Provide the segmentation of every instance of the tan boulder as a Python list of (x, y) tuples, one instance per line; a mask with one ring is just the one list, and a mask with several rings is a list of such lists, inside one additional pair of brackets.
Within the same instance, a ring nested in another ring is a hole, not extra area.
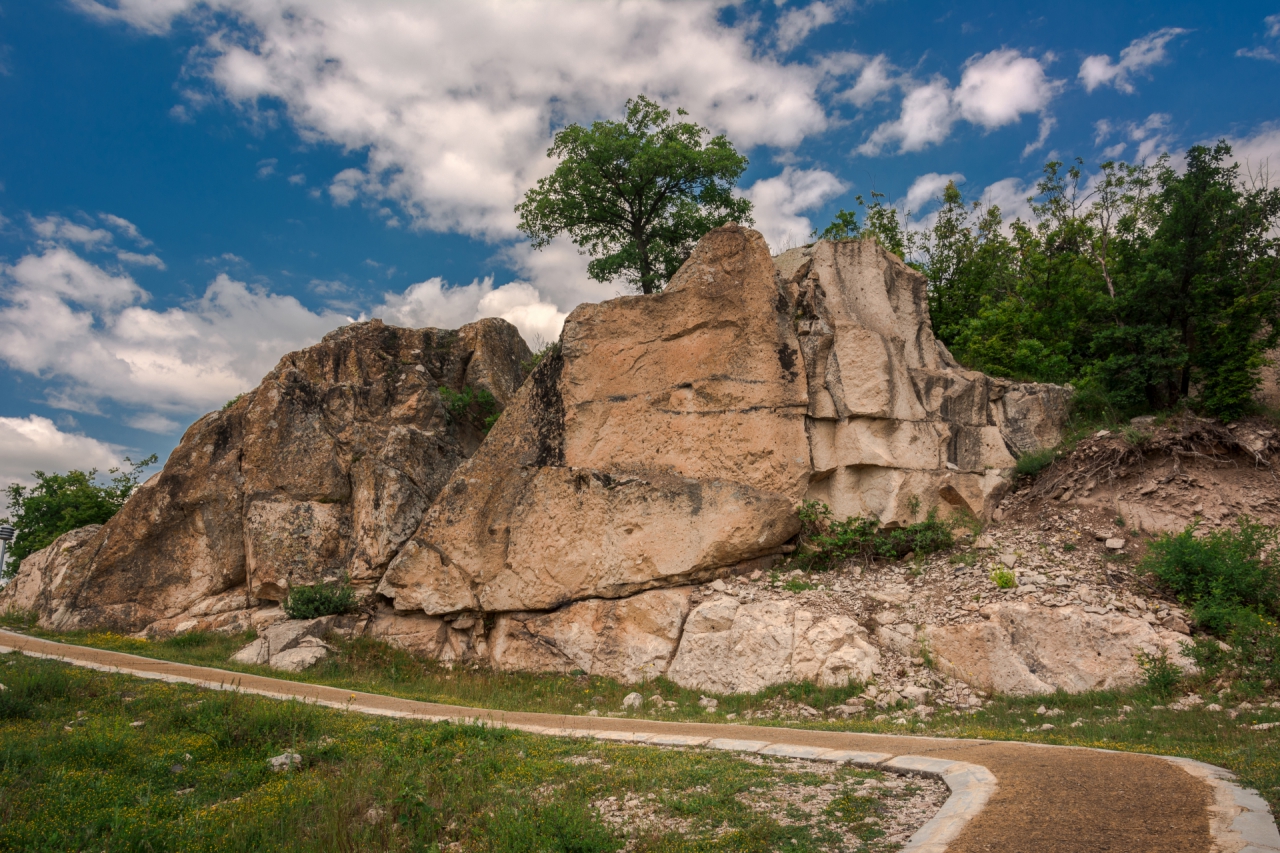
[(484, 439), (475, 417), (453, 417), (442, 402), (438, 388), (482, 387), (504, 405), (522, 379), (521, 363), (530, 354), (513, 325), (491, 318), (454, 331), (399, 329), (374, 321), (343, 326), (312, 347), (287, 355), (256, 389), (195, 422), (159, 473), (142, 485), (109, 523), (56, 554), (32, 554), (2, 598), (34, 602), (42, 627), (57, 629), (102, 627), (133, 632), (158, 621), (158, 635), (186, 626), (234, 629), (245, 620), (198, 612), (202, 603), (244, 586), (246, 598), (281, 600), (291, 586), (347, 577), (369, 593), (453, 471)]
[(19, 571), (11, 581), (0, 589), (0, 612), (37, 613), (48, 611), (50, 591), (61, 584), (63, 576), (85, 545), (93, 539), (102, 525), (89, 525), (66, 533), (56, 539), (47, 547), (30, 555), (22, 561)]
[(499, 615), (490, 636), (492, 664), (497, 668), (507, 670), (569, 672), (576, 670), (629, 683), (645, 681), (665, 673), (679, 641), (680, 627), (689, 608), (690, 589), (680, 588), (646, 592), (621, 600), (589, 599), (549, 613), (514, 613)]
[(676, 654), (666, 676), (684, 688), (719, 693), (753, 693), (775, 684), (796, 680), (811, 680), (822, 686), (842, 686), (852, 680), (865, 682), (878, 670), (879, 654), (855, 620), (839, 615), (822, 618), (790, 602), (776, 601), (742, 604), (730, 596), (719, 596), (699, 605), (688, 615)]
[(491, 502), (460, 501), (456, 506), (443, 500), (426, 526), (426, 536), (443, 529), (453, 536), (444, 540), (455, 547), (429, 547), (416, 540), (402, 552), (383, 578), (378, 591), (394, 599), (397, 608), (443, 614), (466, 610), (499, 611), (548, 610), (585, 597), (619, 597), (657, 586), (691, 582), (713, 576), (717, 570), (778, 549), (796, 531), (791, 501), (733, 482), (692, 480), (657, 471), (641, 477), (614, 478), (597, 471), (564, 467), (523, 470), (503, 484), (504, 500), (491, 515)]
[(1095, 614), (1073, 606), (1053, 608), (1019, 602), (992, 604), (982, 609), (985, 622), (945, 626), (927, 626), (922, 633), (929, 649), (943, 671), (981, 689), (1013, 695), (1047, 694), (1059, 689), (1073, 693), (1124, 688), (1140, 683), (1145, 676), (1138, 655), (1167, 653), (1171, 661), (1187, 672), (1194, 666), (1181, 650), (1186, 638), (1174, 632), (1160, 630), (1139, 619), (1115, 613)]
[(625, 297), (577, 308), (567, 319), (561, 340), (564, 365), (560, 383), (564, 409), (564, 458), (567, 465), (609, 470), (636, 468), (666, 470), (699, 480), (729, 480), (796, 499), (802, 494), (810, 468), (804, 424), (808, 395), (796, 338), (766, 243), (757, 232), (729, 225), (707, 234), (661, 295)]
[(383, 606), (379, 608), (365, 628), (365, 636), (380, 640), (416, 655), (445, 662), (473, 660), (487, 657), (488, 648), (483, 621), (474, 618), (450, 622), (418, 612), (402, 613)]

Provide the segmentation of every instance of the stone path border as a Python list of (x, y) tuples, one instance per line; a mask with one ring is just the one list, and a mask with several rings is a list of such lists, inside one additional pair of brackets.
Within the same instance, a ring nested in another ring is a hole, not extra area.
[[(902, 853), (945, 853), (1000, 787), (996, 775), (982, 764), (929, 756), (826, 748), (810, 744), (720, 737), (713, 734), (730, 726), (701, 723), (664, 724), (659, 721), (627, 720), (633, 731), (596, 728), (601, 724), (614, 724), (613, 718), (505, 712), (450, 706), (196, 666), (38, 639), (0, 629), (0, 652), (12, 651), (102, 671), (213, 689), (238, 691), (282, 700), (293, 699), (347, 711), (430, 721), (462, 721), (504, 726), (530, 733), (662, 746), (704, 747), (791, 758), (852, 763), (859, 766), (942, 779), (952, 793), (938, 813), (914, 834)], [(1207, 809), (1212, 848), (1204, 853), (1280, 853), (1280, 834), (1266, 802), (1255, 792), (1236, 785), (1232, 774), (1223, 768), (1180, 757), (1158, 756), (1208, 786), (1212, 794)], [(1082, 750), (1128, 757), (1136, 754), (1058, 745), (979, 741), (848, 732), (860, 739), (881, 739), (885, 745), (898, 742), (1014, 746), (1021, 749)], [(708, 732), (705, 737), (664, 731), (673, 727)], [(546, 726), (507, 717), (530, 718), (562, 725)], [(752, 727), (740, 724), (733, 727), (747, 734)], [(763, 735), (770, 727), (754, 727)], [(568, 727), (571, 721), (585, 728)]]

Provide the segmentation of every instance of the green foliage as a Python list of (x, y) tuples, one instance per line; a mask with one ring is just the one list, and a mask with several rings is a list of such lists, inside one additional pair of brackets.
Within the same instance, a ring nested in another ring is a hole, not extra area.
[(1145, 685), (1154, 695), (1164, 698), (1170, 697), (1182, 679), (1182, 671), (1169, 659), (1167, 650), (1161, 649), (1158, 654), (1152, 655), (1141, 651), (1137, 652), (1137, 659), (1144, 672)]
[(244, 393), (237, 395), (229, 400), (222, 406), (221, 410), (226, 411), (232, 407), (244, 397)]
[(902, 528), (881, 529), (879, 520), (860, 517), (850, 517), (843, 521), (834, 520), (829, 506), (816, 501), (805, 501), (798, 512), (801, 523), (802, 556), (798, 559), (808, 568), (825, 571), (844, 559), (857, 558), (868, 561), (874, 558), (897, 559), (912, 553), (922, 555), (954, 547), (954, 537), (949, 526), (937, 520), (936, 511), (930, 510), (925, 520)]
[(353, 589), (347, 581), (335, 583), (325, 583), (309, 586), (299, 586), (290, 588), (288, 595), (282, 607), (291, 619), (311, 619), (323, 616), (348, 613), (354, 610), (357, 605)]
[(1006, 568), (993, 570), (990, 576), (991, 581), (1000, 589), (1011, 589), (1017, 586), (1016, 575), (1010, 570)]
[(471, 386), (464, 386), (461, 391), (456, 392), (445, 386), (440, 386), (438, 391), (451, 418), (455, 420), (469, 423), (486, 435), (496, 422), (501, 413), (496, 400), (490, 392), (482, 388), (478, 389)]
[(1083, 163), (1048, 162), (1032, 200), (1032, 220), (1004, 224), (998, 207), (966, 203), (955, 185), (946, 187), (933, 229), (908, 251), (929, 279), (931, 317), (937, 334), (961, 363), (998, 375), (1020, 379), (1075, 384), (1077, 410), (1123, 417), (1185, 404), (1226, 421), (1248, 412), (1265, 352), (1280, 339), (1280, 231), (1280, 190), (1244, 181), (1226, 142), (1212, 146), (1196, 146), (1187, 151), (1185, 171), (1175, 171), (1164, 157), (1147, 166), (1105, 161), (1091, 180), (1083, 173)]
[(520, 217), (519, 227), (539, 250), (563, 233), (592, 257), (588, 273), (599, 282), (621, 279), (644, 294), (658, 293), (687, 258), (697, 240), (710, 230), (731, 221), (750, 224), (751, 203), (731, 192), (748, 163), (722, 134), (703, 142), (709, 131), (693, 122), (671, 122), (671, 112), (642, 95), (626, 103), (626, 117), (621, 121), (595, 121), (588, 129), (574, 123), (557, 132), (547, 155), (561, 160), (552, 174), (539, 180), (515, 209)]
[(1280, 610), (1280, 556), (1277, 552), (1280, 531), (1241, 517), (1235, 530), (1223, 529), (1200, 534), (1198, 521), (1177, 534), (1165, 534), (1153, 542), (1140, 568), (1154, 575), (1171, 588), (1181, 601), (1191, 607), (1198, 624), (1219, 637), (1226, 637), (1242, 622), (1252, 622), (1252, 616), (1274, 618)]
[(6, 488), (9, 516), (3, 520), (13, 525), (16, 535), (8, 550), (3, 577), (13, 577), (23, 559), (47, 546), (63, 534), (87, 525), (105, 523), (118, 511), (139, 483), (142, 470), (158, 460), (154, 454), (135, 463), (128, 457), (124, 458), (130, 470), (112, 468), (107, 472), (114, 476), (104, 485), (96, 481), (97, 469), (87, 471), (73, 470), (65, 474), (48, 474), (42, 471), (34, 471), (36, 486), (26, 487), (16, 483)]
[(906, 228), (905, 219), (911, 215), (909, 210), (903, 216), (897, 208), (884, 203), (885, 195), (872, 190), (870, 205), (861, 194), (854, 197), (856, 202), (863, 212), (863, 220), (860, 224), (856, 211), (839, 210), (830, 224), (820, 231), (815, 230), (811, 235), (820, 239), (839, 241), (871, 237), (889, 251), (905, 260), (910, 259), (920, 246), (920, 234)]
[(1024, 454), (1017, 459), (1015, 469), (1018, 476), (1034, 476), (1038, 474), (1052, 463), (1056, 457), (1056, 448), (1048, 448), (1037, 452)]
[[(862, 821), (912, 796), (912, 788), (860, 787), (869, 779), (885, 781), (884, 773), (844, 766), (819, 774), (778, 759), (751, 760), (721, 751), (675, 750), (534, 735), (488, 726), (391, 719), (242, 694), (148, 681), (12, 655), (0, 667), (4, 680), (27, 704), (20, 714), (0, 717), (0, 850), (92, 850), (203, 853), (207, 851), (493, 851), (497, 853), (610, 853), (624, 848), (642, 853), (678, 850), (811, 853), (852, 847), (839, 834), (874, 837), (875, 824)], [(614, 797), (643, 803), (656, 820), (647, 826), (611, 826), (593, 805)], [(775, 685), (770, 696), (826, 707), (850, 692), (808, 684)], [(781, 792), (798, 793), (801, 808), (780, 819), (756, 804), (776, 801)], [(556, 693), (583, 693), (575, 679), (546, 674), (526, 677), (527, 684), (556, 681)], [(288, 773), (271, 772), (267, 759), (288, 750), (302, 758)], [(694, 692), (688, 695), (689, 715), (705, 719)], [(835, 801), (827, 814), (815, 799), (825, 789)], [(453, 687), (476, 674), (459, 667)], [(617, 701), (634, 686), (617, 685)], [(679, 691), (670, 684), (656, 684), (653, 690)]]

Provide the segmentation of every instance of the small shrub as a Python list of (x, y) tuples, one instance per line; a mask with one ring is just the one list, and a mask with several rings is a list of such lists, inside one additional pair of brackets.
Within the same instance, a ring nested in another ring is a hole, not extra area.
[(1237, 611), (1234, 615), (1234, 627), (1223, 648), (1217, 640), (1204, 636), (1198, 637), (1194, 643), (1184, 643), (1184, 649), (1207, 681), (1226, 676), (1238, 686), (1252, 683), (1258, 686), (1280, 682), (1280, 633), (1274, 620), (1245, 611)]
[(1063, 544), (1062, 549), (1064, 553), (1069, 553), (1074, 552), (1077, 548), (1075, 543), (1068, 542)]
[(345, 582), (292, 587), (282, 607), (291, 619), (312, 619), (322, 616), (349, 613), (357, 607), (354, 592), (350, 585)]
[(458, 393), (445, 386), (440, 386), (438, 390), (451, 419), (470, 423), (486, 435), (495, 423), (500, 415), (497, 402), (489, 391), (466, 386)]
[(793, 593), (797, 593), (815, 589), (817, 586), (802, 579), (794, 578), (783, 583), (782, 588)]
[(935, 510), (930, 510), (925, 520), (902, 528), (882, 530), (878, 519), (856, 516), (840, 521), (833, 520), (830, 507), (817, 501), (805, 501), (799, 510), (802, 532), (802, 543), (808, 551), (799, 559), (811, 569), (824, 570), (845, 559), (858, 557), (866, 561), (876, 558), (899, 559), (910, 553), (923, 555), (954, 547), (954, 538), (950, 526), (937, 520)]
[(237, 395), (229, 400), (221, 407), (221, 411), (225, 411), (231, 408), (243, 398), (244, 394), (243, 393)]
[(1198, 624), (1217, 636), (1227, 637), (1237, 625), (1250, 622), (1252, 617), (1275, 617), (1280, 609), (1280, 530), (1259, 524), (1246, 517), (1240, 517), (1235, 530), (1222, 529), (1197, 537), (1199, 522), (1194, 522), (1179, 534), (1167, 534), (1154, 541), (1140, 567), (1168, 585), (1183, 603), (1191, 607)]
[(1137, 655), (1137, 659), (1145, 674), (1145, 682), (1148, 689), (1158, 696), (1166, 698), (1172, 695), (1182, 678), (1182, 672), (1169, 658), (1166, 650), (1161, 649), (1157, 655), (1151, 655), (1140, 651)]
[(1012, 571), (1008, 569), (997, 569), (991, 573), (990, 578), (995, 585), (1000, 589), (1011, 589), (1017, 587), (1016, 577)]
[(1035, 476), (1052, 463), (1056, 456), (1056, 449), (1051, 448), (1034, 453), (1024, 454), (1016, 460), (1015, 472), (1019, 476)]

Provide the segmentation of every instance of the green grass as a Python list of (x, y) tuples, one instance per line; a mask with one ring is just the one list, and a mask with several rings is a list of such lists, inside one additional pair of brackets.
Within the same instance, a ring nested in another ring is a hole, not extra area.
[[(749, 760), (716, 751), (668, 750), (546, 737), (487, 727), (383, 719), (288, 702), (101, 673), (14, 654), (0, 658), (3, 703), (0, 707), (0, 851), (79, 851), (494, 851), (498, 853), (592, 853), (621, 850), (628, 831), (635, 851), (814, 851), (830, 849), (841, 840), (825, 814), (813, 813), (791, 824), (748, 802), (767, 798), (781, 786), (815, 790), (834, 783), (841, 819), (869, 842), (880, 833), (857, 817), (881, 814), (888, 799), (910, 795), (911, 788), (864, 797), (857, 784), (883, 774), (839, 767), (824, 775), (778, 760)], [(623, 822), (606, 823), (599, 811), (611, 796), (627, 804)], [(267, 760), (286, 751), (302, 756), (296, 769), (275, 773)], [(865, 850), (892, 849), (875, 843)]]
[[(233, 665), (225, 660), (248, 639), (195, 634), (156, 643), (107, 634), (30, 632), (48, 638), (165, 659), (443, 703), (495, 709), (584, 714), (592, 710), (621, 717), (710, 722), (747, 722), (747, 714), (773, 713), (771, 717), (749, 719), (752, 724), (849, 731), (925, 734), (953, 737), (1041, 742), (1183, 756), (1228, 768), (1238, 774), (1243, 785), (1255, 788), (1280, 812), (1280, 728), (1255, 732), (1249, 725), (1280, 720), (1280, 709), (1253, 710), (1231, 721), (1225, 712), (1151, 710), (1153, 705), (1167, 705), (1167, 698), (1145, 687), (1131, 690), (1029, 697), (994, 697), (979, 713), (954, 715), (942, 709), (930, 721), (899, 725), (892, 720), (872, 721), (873, 712), (846, 720), (806, 718), (794, 712), (799, 702), (822, 711), (862, 692), (862, 685), (823, 689), (807, 682), (774, 686), (756, 694), (720, 696), (717, 712), (708, 714), (698, 704), (699, 692), (685, 690), (661, 678), (642, 685), (624, 685), (601, 677), (497, 672), (482, 668), (458, 667), (452, 670), (371, 640), (334, 640), (338, 654), (300, 674), (279, 673), (260, 667)], [(1191, 681), (1178, 685), (1176, 696), (1195, 688), (1208, 704), (1216, 701), (1230, 709), (1246, 698), (1256, 703), (1260, 696), (1240, 692), (1217, 698), (1214, 684)], [(647, 698), (657, 692), (676, 706), (657, 711), (648, 703), (637, 711), (622, 712), (622, 697), (635, 690)], [(1063, 710), (1061, 717), (1039, 718), (1034, 712), (1040, 704)], [(1237, 685), (1234, 689), (1262, 691), (1263, 685)], [(1046, 722), (1056, 726), (1051, 732), (1037, 729)], [(1118, 719), (1125, 704), (1135, 709)], [(1272, 685), (1269, 701), (1280, 699)]]

